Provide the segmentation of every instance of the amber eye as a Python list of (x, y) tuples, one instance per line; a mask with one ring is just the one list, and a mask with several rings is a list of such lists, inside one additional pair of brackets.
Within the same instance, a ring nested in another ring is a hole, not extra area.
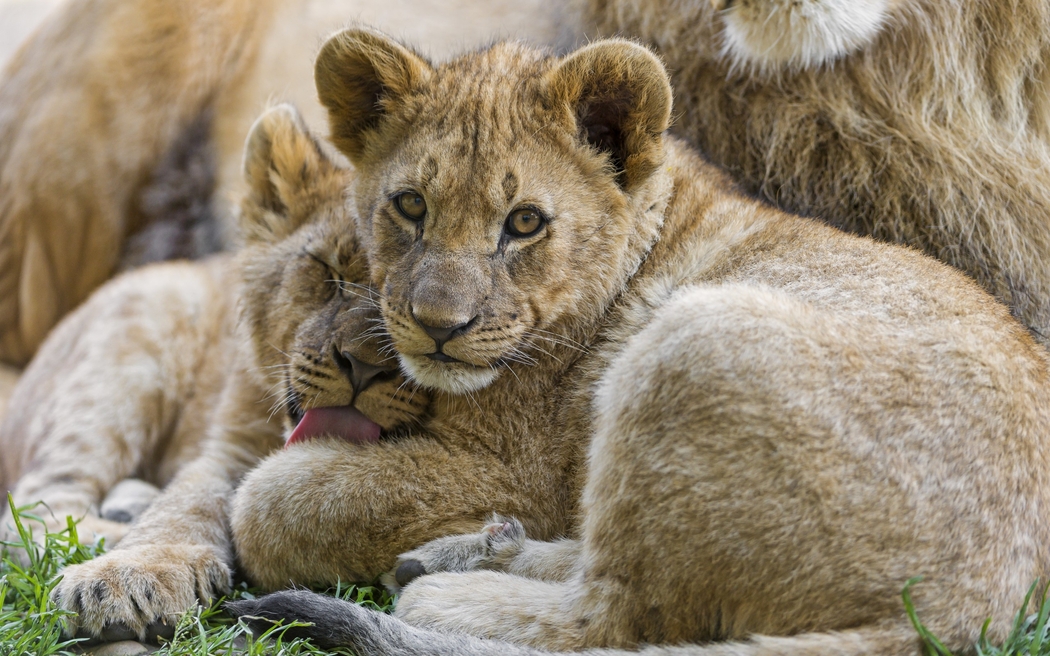
[(506, 220), (506, 232), (515, 237), (526, 237), (531, 236), (538, 232), (544, 225), (546, 221), (544, 216), (539, 212), (532, 208), (521, 208), (511, 213)]
[(422, 196), (415, 192), (407, 192), (397, 195), (394, 199), (394, 204), (398, 211), (406, 218), (413, 221), (419, 221), (423, 219), (427, 211), (426, 203)]

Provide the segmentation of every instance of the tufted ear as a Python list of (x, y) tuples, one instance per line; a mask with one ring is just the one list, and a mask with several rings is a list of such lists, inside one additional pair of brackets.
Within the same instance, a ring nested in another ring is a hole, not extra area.
[(245, 145), (243, 171), (249, 190), (241, 204), (240, 229), (246, 242), (275, 242), (289, 235), (313, 216), (318, 207), (334, 198), (341, 198), (347, 172), (332, 161), (309, 132), (299, 112), (292, 105), (282, 104), (268, 110), (253, 123)]
[(645, 179), (661, 164), (663, 151), (661, 135), (669, 125), (672, 102), (672, 92), (666, 71), (657, 57), (647, 49), (635, 43), (620, 38), (595, 42), (572, 53), (548, 73), (548, 88), (556, 102), (564, 102), (574, 118), (579, 138), (610, 157), (612, 164), (619, 173), (618, 182), (628, 192)]
[(350, 29), (338, 33), (327, 40), (318, 54), (315, 65), (315, 81), (320, 101), (328, 110), (332, 142), (353, 161), (358, 163), (367, 151), (370, 137), (382, 116), (392, 110), (401, 98), (429, 78), (433, 70), (426, 60), (382, 34), (368, 30)]

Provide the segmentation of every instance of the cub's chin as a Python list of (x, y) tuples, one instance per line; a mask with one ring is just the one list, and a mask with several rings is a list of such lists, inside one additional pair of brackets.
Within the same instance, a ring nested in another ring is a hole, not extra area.
[(463, 362), (440, 362), (427, 357), (401, 354), (399, 357), (402, 369), (405, 374), (423, 387), (447, 392), (453, 394), (464, 394), (485, 388), (499, 377), (499, 368), (479, 366)]

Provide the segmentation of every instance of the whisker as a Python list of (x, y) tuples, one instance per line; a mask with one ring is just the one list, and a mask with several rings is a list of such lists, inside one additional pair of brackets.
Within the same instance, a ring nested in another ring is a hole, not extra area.
[(267, 418), (267, 422), (273, 419), (274, 415), (279, 411), (286, 407), (288, 402), (291, 398), (292, 390), (286, 388), (284, 393), (281, 398), (277, 399), (271, 407), (270, 411)]
[(289, 363), (282, 363), (271, 365), (255, 367), (250, 370), (252, 371), (261, 371), (270, 369), (285, 368), (291, 368), (295, 366), (293, 363), (287, 362)]
[(534, 343), (530, 343), (529, 346), (534, 349), (539, 351), (549, 357), (553, 359), (560, 364), (564, 364), (562, 360), (556, 356), (545, 349)]
[(335, 283), (339, 286), (341, 291), (367, 302), (373, 307), (377, 309), (379, 308), (378, 302), (371, 296), (367, 296), (356, 291), (351, 288), (347, 282), (336, 279), (329, 279), (325, 281)]
[[(515, 377), (517, 381), (518, 381), (520, 385), (522, 382), (520, 378), (514, 370), (514, 368), (510, 366), (507, 366), (506, 369), (511, 372), (511, 374)], [(494, 369), (495, 369), (495, 366), (490, 366)]]
[(586, 353), (590, 351), (586, 346), (568, 337), (537, 328), (533, 328), (525, 331), (526, 336), (534, 337), (576, 350), (582, 353)]
[(404, 378), (402, 383), (396, 388), (392, 397), (391, 396), (391, 400), (407, 386), (410, 382), (408, 378)]

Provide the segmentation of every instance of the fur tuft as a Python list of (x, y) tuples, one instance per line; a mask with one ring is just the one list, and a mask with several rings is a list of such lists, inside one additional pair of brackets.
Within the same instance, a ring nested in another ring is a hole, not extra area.
[(728, 4), (722, 15), (725, 24), (723, 53), (737, 69), (766, 73), (780, 68), (799, 69), (823, 66), (860, 49), (872, 41), (885, 25), (890, 0), (739, 0)]

